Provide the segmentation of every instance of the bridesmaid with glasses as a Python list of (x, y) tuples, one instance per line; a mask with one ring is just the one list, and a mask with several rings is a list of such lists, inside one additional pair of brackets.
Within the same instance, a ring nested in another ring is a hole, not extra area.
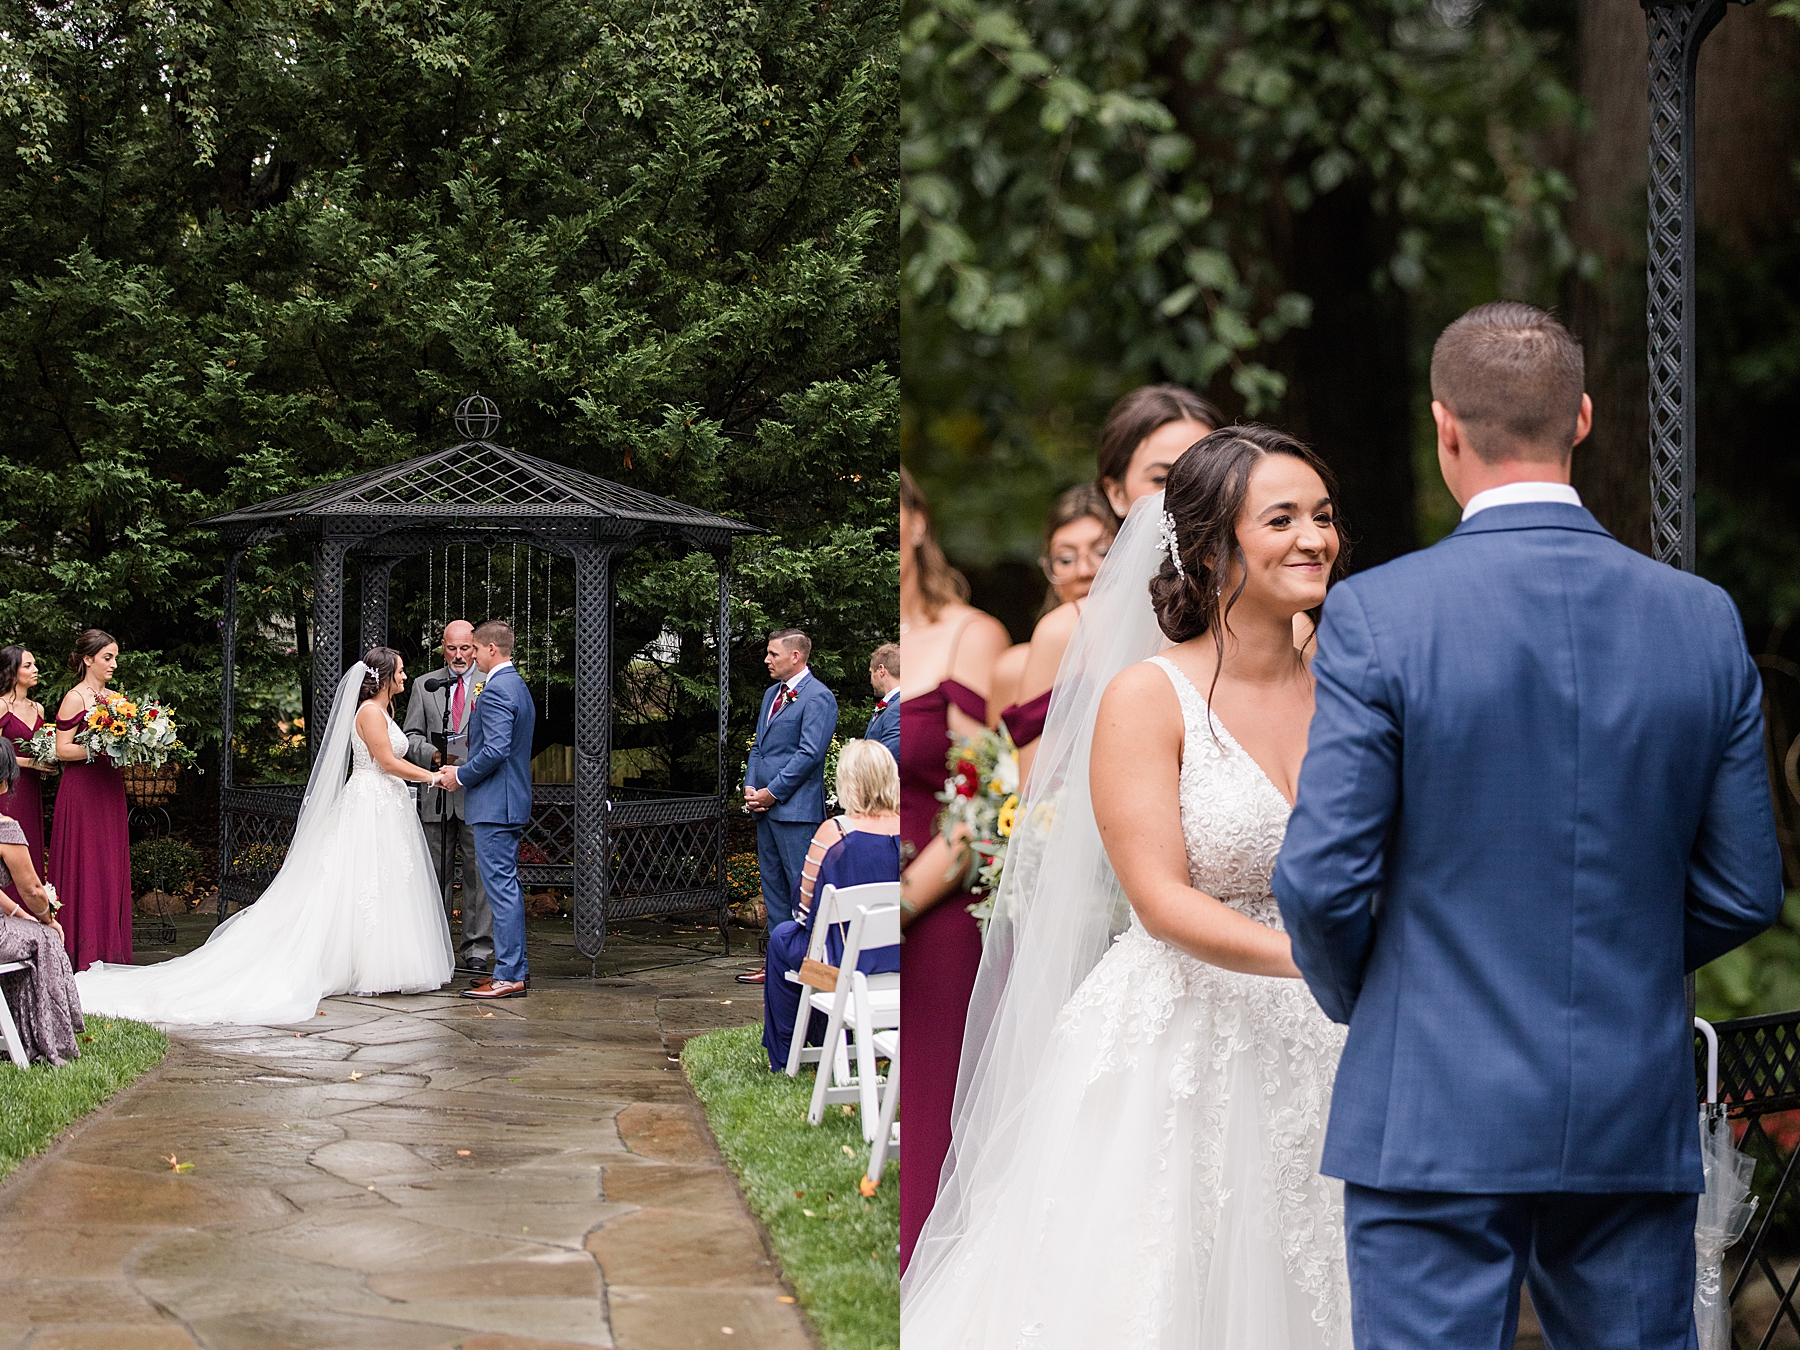
[(67, 767), (56, 798), (48, 870), (64, 904), (61, 916), (69, 956), (77, 973), (98, 961), (129, 965), (132, 961), (130, 866), (127, 799), (120, 770), (104, 757), (90, 761), (88, 751), (72, 739), (94, 706), (103, 699), (118, 664), (119, 648), (110, 634), (91, 628), (79, 636), (69, 659), (70, 671), (80, 678), (63, 698), (57, 716), (56, 757)]
[[(1060, 495), (1047, 520), (1045, 549), (1038, 562), (1049, 584), (1038, 616), (1039, 620), (1061, 605), (1080, 602), (1087, 595), (1120, 525), (1104, 494), (1096, 485), (1084, 482)], [(1003, 710), (1014, 704), (1030, 647), (1029, 642), (1013, 645), (997, 660), (989, 697), (989, 725), (998, 725)]]
[[(10, 645), (0, 649), (0, 735), (13, 742), (19, 775), (11, 790), (0, 796), (0, 812), (16, 820), (22, 828), (35, 875), (44, 877), (46, 858), (42, 782), (57, 771), (55, 763), (41, 764), (31, 758), (25, 746), (44, 722), (44, 708), (29, 695), (40, 679), (34, 655), (22, 645)], [(16, 882), (0, 889), (15, 905), (23, 903)]]

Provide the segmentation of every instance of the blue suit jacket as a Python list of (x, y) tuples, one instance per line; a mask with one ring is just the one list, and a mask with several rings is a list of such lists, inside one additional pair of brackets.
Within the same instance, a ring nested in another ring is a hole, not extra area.
[(882, 742), (898, 763), (900, 752), (900, 723), (899, 708), (900, 700), (896, 691), (895, 696), (870, 719), (863, 738)]
[(747, 785), (768, 788), (777, 800), (766, 816), (773, 821), (820, 823), (826, 816), (823, 766), (836, 728), (838, 708), (834, 695), (810, 673), (796, 689), (796, 700), (771, 723), (768, 716), (780, 684), (768, 688), (761, 703), (755, 741), (749, 755)]
[(522, 677), (510, 664), (488, 677), (476, 702), (471, 724), (468, 760), (458, 768), (458, 779), (465, 789), (465, 815), (470, 824), (524, 825), (529, 819), (532, 805), (530, 766), (536, 719), (535, 704)]
[(1297, 962), (1327, 1015), (1350, 1024), (1333, 1098), (1322, 1171), (1372, 1188), (1463, 1193), (1694, 1191), (1701, 1189), (1692, 1032), (1682, 976), (1771, 925), (1783, 899), (1760, 712), (1761, 686), (1733, 604), (1721, 589), (1622, 547), (1581, 507), (1545, 502), (1487, 508), (1439, 544), (1338, 584), (1325, 603), (1316, 661), (1316, 708), (1294, 810), (1273, 882)]

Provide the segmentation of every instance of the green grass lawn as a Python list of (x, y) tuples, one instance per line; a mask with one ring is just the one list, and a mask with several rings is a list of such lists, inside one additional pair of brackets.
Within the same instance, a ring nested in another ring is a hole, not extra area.
[(14, 1066), (0, 1050), (0, 1181), (27, 1159), (47, 1148), (59, 1133), (161, 1061), (168, 1048), (168, 1039), (153, 1027), (133, 1021), (90, 1015), (85, 1018), (87, 1031), (81, 1038), (81, 1058), (57, 1068), (39, 1062), (24, 1070)]
[(769, 1071), (758, 1025), (717, 1031), (688, 1041), (681, 1055), (684, 1068), (707, 1113), (710, 1126), (751, 1207), (771, 1235), (777, 1258), (828, 1350), (891, 1350), (899, 1345), (897, 1242), (899, 1230), (898, 1164), (892, 1152), (876, 1195), (866, 1200), (858, 1191), (868, 1156), (858, 1118), (833, 1105), (818, 1129), (805, 1124), (814, 1076), (806, 1069), (797, 1080)]

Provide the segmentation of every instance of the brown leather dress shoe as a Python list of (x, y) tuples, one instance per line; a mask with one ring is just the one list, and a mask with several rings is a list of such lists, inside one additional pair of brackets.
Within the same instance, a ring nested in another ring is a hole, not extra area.
[[(469, 987), (472, 989), (484, 987), (493, 982), (494, 978), (491, 974), (485, 974), (471, 980)], [(529, 989), (531, 982), (531, 977), (528, 972), (523, 981), (524, 986)]]
[(523, 981), (491, 980), (485, 984), (465, 990), (462, 996), (468, 998), (479, 999), (522, 998), (527, 996), (527, 984)]

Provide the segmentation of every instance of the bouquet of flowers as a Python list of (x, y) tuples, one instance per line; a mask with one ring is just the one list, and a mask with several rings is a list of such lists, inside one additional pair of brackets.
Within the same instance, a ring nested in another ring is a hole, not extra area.
[(72, 739), (95, 757), (104, 756), (117, 767), (144, 765), (159, 768), (171, 761), (192, 767), (195, 763), (195, 753), (181, 742), (172, 710), (153, 699), (137, 701), (120, 694), (103, 694)]
[(28, 740), (18, 741), (16, 745), (21, 762), (55, 763), (55, 745), (56, 729), (53, 721), (46, 719)]
[(1016, 822), (1020, 801), (1017, 751), (1004, 728), (955, 737), (946, 761), (950, 773), (938, 797), (945, 807), (939, 818), (939, 831), (954, 848), (966, 851), (967, 861), (963, 888), (982, 898), (968, 909), (985, 924), (1004, 872), (1010, 839)]

